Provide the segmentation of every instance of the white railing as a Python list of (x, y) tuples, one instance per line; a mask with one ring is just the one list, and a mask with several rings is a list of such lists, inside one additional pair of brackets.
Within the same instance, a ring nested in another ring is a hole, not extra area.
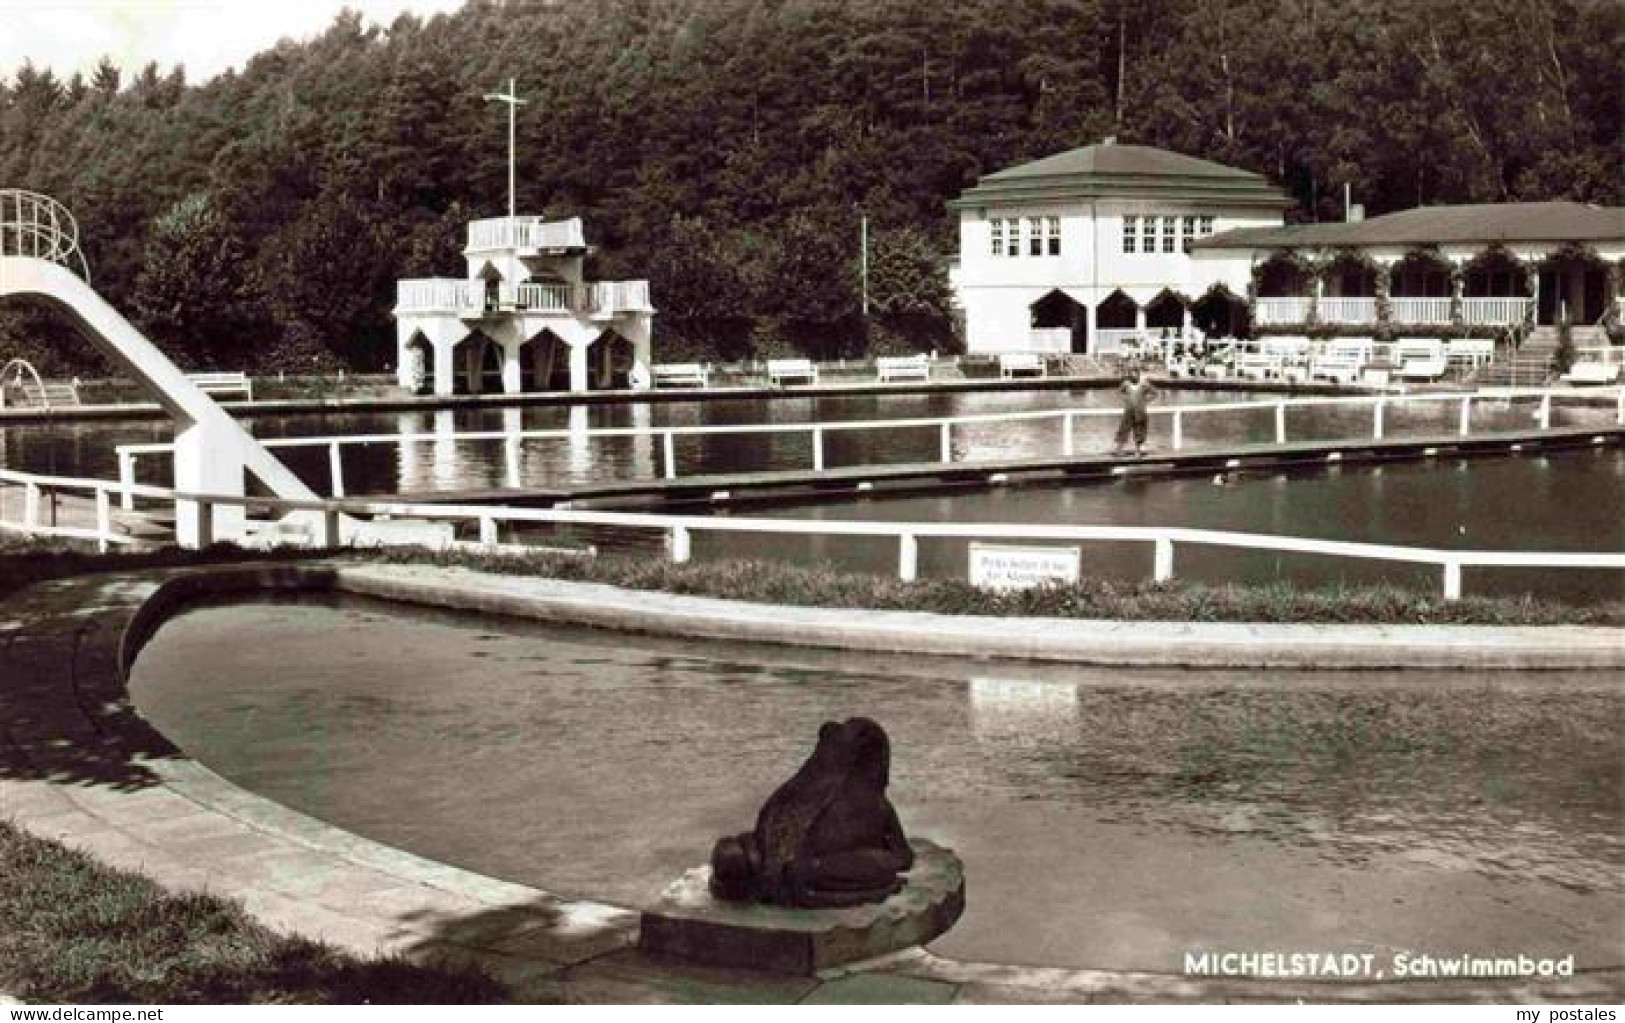
[(1317, 307), (1320, 319), (1324, 323), (1357, 324), (1363, 325), (1375, 324), (1377, 320), (1376, 300), (1372, 297), (1323, 297), (1318, 300)]
[(545, 221), (538, 217), (498, 217), (469, 222), (467, 251), (509, 249), (579, 249), (585, 247), (582, 222), (578, 217), (562, 221)]
[(1510, 325), (1524, 321), (1530, 300), (1526, 298), (1502, 297), (1463, 297), (1462, 302), (1462, 316), (1465, 323), (1475, 325)]
[(1094, 331), (1092, 348), (1094, 354), (1112, 354), (1122, 351), (1125, 341), (1132, 341), (1137, 345), (1140, 338), (1149, 332), (1133, 328), (1122, 329), (1108, 328)]
[(1261, 325), (1301, 324), (1308, 322), (1312, 299), (1307, 297), (1261, 297), (1256, 300), (1254, 312), (1255, 322)]
[(1045, 353), (1070, 353), (1072, 343), (1072, 329), (1065, 327), (1055, 327), (1051, 328), (1033, 328), (1028, 331), (1027, 349), (1034, 352)]
[[(918, 577), (919, 541), (925, 539), (1038, 540), (1062, 542), (1135, 542), (1153, 545), (1152, 580), (1165, 583), (1174, 577), (1176, 545), (1209, 546), (1438, 566), (1442, 571), (1442, 594), (1447, 601), (1461, 598), (1463, 568), (1506, 567), (1625, 569), (1625, 554), (1614, 552), (1576, 552), (1448, 550), (1161, 526), (1118, 526), (851, 521), (724, 517), (470, 505), (415, 504), (408, 502), (266, 498), (183, 492), (142, 485), (140, 496), (194, 505), (201, 520), (210, 521), (215, 505), (267, 511), (279, 516), (297, 512), (312, 513), (312, 545), (324, 548), (341, 546), (341, 516), (387, 516), (477, 523), (481, 546), (498, 547), (500, 524), (572, 524), (656, 530), (666, 534), (668, 558), (677, 564), (691, 561), (693, 533), (770, 533), (775, 535), (889, 537), (897, 542), (897, 578), (910, 582)], [(73, 536), (96, 540), (101, 547), (129, 541), (112, 530), (107, 481), (47, 477), (0, 470), (0, 492), (7, 483), (24, 491), (22, 520), (6, 521), (0, 502), (0, 528), (42, 535)], [(46, 489), (85, 490), (96, 496), (97, 516), (95, 528), (41, 526), (40, 508)]]
[(79, 245), (79, 230), (75, 219), (67, 208), (50, 196), (22, 189), (0, 188), (0, 256), (27, 257), (55, 262), (75, 272), (88, 283), (90, 279), (88, 264)]
[(581, 289), (574, 285), (547, 283), (522, 283), (515, 286), (505, 285), (500, 289), (502, 304), (531, 311), (548, 311), (573, 312), (580, 307), (582, 299)]
[(396, 313), (450, 312), (459, 314), (480, 311), (484, 304), (484, 287), (482, 283), (458, 279), (435, 279), (401, 280), (397, 282)]
[[(955, 464), (954, 431), (970, 425), (1049, 420), (1058, 424), (1061, 457), (1075, 457), (1077, 419), (1118, 419), (1122, 411), (1112, 408), (1080, 408), (885, 420), (826, 421), (809, 423), (606, 427), (440, 433), (408, 433), (269, 438), (260, 442), (267, 448), (327, 447), (332, 494), (344, 495), (343, 448), (351, 445), (501, 441), (513, 447), (527, 440), (579, 440), (599, 438), (660, 437), (662, 448), (662, 476), (669, 481), (680, 477), (676, 443), (679, 438), (721, 435), (808, 434), (811, 442), (810, 467), (816, 472), (825, 470), (825, 438), (829, 433), (915, 429), (936, 431), (939, 464)], [(1625, 385), (1577, 390), (1570, 388), (1487, 388), (1471, 392), (1429, 392), (1329, 397), (1305, 397), (1153, 407), (1150, 415), (1167, 419), (1171, 448), (1183, 451), (1189, 419), (1194, 416), (1269, 411), (1273, 416), (1275, 444), (1289, 442), (1289, 409), (1369, 407), (1372, 440), (1384, 439), (1388, 410), (1409, 403), (1451, 403), (1459, 405), (1458, 435), (1471, 436), (1473, 408), (1482, 401), (1527, 401), (1537, 404), (1533, 417), (1541, 429), (1550, 429), (1555, 402), (1568, 400), (1592, 404), (1599, 397), (1614, 397), (1616, 423), (1625, 424)], [(139, 457), (173, 453), (174, 443), (158, 442), (117, 445), (122, 507), (132, 508), (136, 487), (136, 462)]]
[(1452, 300), (1447, 297), (1390, 297), (1390, 322), (1398, 324), (1447, 324), (1451, 322), (1451, 310)]
[(652, 311), (649, 298), (649, 289), (647, 280), (613, 282), (598, 282), (590, 285), (590, 308), (595, 315), (611, 315), (621, 312), (645, 312)]

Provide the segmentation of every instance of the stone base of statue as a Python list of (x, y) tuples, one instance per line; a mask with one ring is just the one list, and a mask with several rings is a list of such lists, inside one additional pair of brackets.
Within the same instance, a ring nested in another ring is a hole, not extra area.
[(805, 909), (717, 900), (709, 891), (710, 867), (693, 868), (666, 890), (658, 904), (642, 913), (639, 946), (645, 950), (673, 955), (709, 964), (802, 975), (923, 944), (945, 933), (963, 913), (965, 901), (962, 863), (950, 850), (919, 839), (913, 839), (915, 860), (902, 889), (882, 902), (837, 909)]

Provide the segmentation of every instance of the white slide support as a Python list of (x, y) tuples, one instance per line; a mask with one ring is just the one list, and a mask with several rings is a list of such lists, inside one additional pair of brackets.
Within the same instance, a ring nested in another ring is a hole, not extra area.
[[(251, 473), (278, 498), (311, 499), (317, 496), (176, 366), (134, 326), (78, 276), (56, 261), (24, 255), (0, 255), (0, 296), (29, 296), (45, 300), (65, 313), (89, 341), (118, 366), (133, 376), (176, 422), (175, 490), (240, 496), (245, 493), (244, 471)], [(215, 506), (211, 524), (198, 522), (195, 506), (182, 501), (177, 509), (177, 535), (182, 546), (195, 546), (208, 539), (240, 539), (244, 515), (242, 508)]]

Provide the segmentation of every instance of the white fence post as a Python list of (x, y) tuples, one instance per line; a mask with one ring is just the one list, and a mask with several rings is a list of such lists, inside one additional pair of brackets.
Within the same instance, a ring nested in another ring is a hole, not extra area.
[(1625, 386), (1621, 386), (1616, 393), (1616, 422), (1625, 426)]
[(131, 452), (120, 451), (117, 456), (121, 489), (121, 506), (123, 510), (129, 511), (134, 509), (134, 499), (133, 488), (135, 484), (135, 454)]
[(906, 582), (916, 581), (918, 566), (918, 541), (913, 533), (900, 533), (899, 538), (899, 580)]
[(1173, 578), (1174, 550), (1173, 541), (1166, 537), (1159, 537), (1154, 542), (1154, 552), (1153, 581), (1159, 583), (1168, 581)]
[(341, 444), (336, 441), (329, 444), (329, 462), (331, 486), (331, 496), (335, 498), (343, 498), (345, 494)]
[(682, 564), (689, 562), (692, 553), (690, 529), (684, 526), (673, 526), (670, 535), (670, 555), (673, 563)]
[(1464, 437), (1470, 435), (1471, 422), (1472, 396), (1468, 395), (1463, 397), (1460, 408), (1459, 423), (1459, 434)]
[(1373, 427), (1373, 439), (1380, 440), (1384, 437), (1384, 422), (1385, 400), (1379, 397), (1374, 404)]
[(40, 526), (41, 490), (36, 483), (29, 481), (24, 484), (24, 496), (23, 525), (31, 529)]
[(1183, 444), (1183, 413), (1176, 409), (1172, 415), (1172, 445), (1173, 449), (1178, 450), (1182, 448)]
[(1461, 562), (1453, 559), (1444, 561), (1443, 568), (1443, 595), (1445, 600), (1449, 601), (1460, 600), (1462, 592)]
[(665, 479), (675, 479), (677, 475), (674, 435), (671, 430), (663, 431), (662, 441)]
[(1275, 418), (1276, 444), (1282, 444), (1286, 443), (1286, 403), (1278, 402), (1275, 407)]
[(824, 468), (824, 455), (823, 436), (824, 432), (822, 427), (815, 426), (812, 431), (813, 463), (814, 472), (822, 472)]
[(197, 521), (197, 548), (202, 549), (210, 546), (215, 542), (213, 507), (209, 501), (200, 499), (193, 502)]
[(334, 548), (340, 546), (339, 512), (325, 509), (318, 513), (317, 530), (315, 538), (316, 546), (323, 548)]
[(479, 520), (479, 541), (482, 546), (493, 547), (499, 543), (498, 523), (495, 518), (488, 516), (481, 516)]
[(111, 544), (112, 530), (111, 507), (111, 497), (109, 491), (104, 487), (96, 487), (95, 492), (96, 524), (97, 533), (98, 551), (106, 554)]
[(939, 435), (939, 460), (943, 463), (949, 463), (953, 462), (951, 442), (951, 424), (946, 421), (940, 424)]
[(1541, 429), (1549, 429), (1551, 422), (1551, 415), (1552, 397), (1550, 393), (1545, 393), (1542, 397), (1538, 413), (1539, 425)]
[[(1074, 430), (1074, 418), (1072, 414), (1067, 413), (1062, 416), (1063, 444), (1063, 456), (1072, 457), (1075, 453)], [(1620, 407), (1625, 411), (1625, 403)]]

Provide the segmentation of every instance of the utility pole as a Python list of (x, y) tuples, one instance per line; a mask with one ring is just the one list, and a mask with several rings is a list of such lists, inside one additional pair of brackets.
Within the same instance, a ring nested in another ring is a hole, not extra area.
[(868, 237), (867, 216), (863, 215), (860, 219), (860, 273), (862, 313), (866, 319), (869, 313), (868, 261)]
[(517, 106), (527, 103), (517, 97), (515, 79), (510, 78), (507, 93), (485, 94), (483, 98), (488, 101), (502, 102), (508, 106), (508, 216), (511, 222), (515, 215), (515, 118)]

